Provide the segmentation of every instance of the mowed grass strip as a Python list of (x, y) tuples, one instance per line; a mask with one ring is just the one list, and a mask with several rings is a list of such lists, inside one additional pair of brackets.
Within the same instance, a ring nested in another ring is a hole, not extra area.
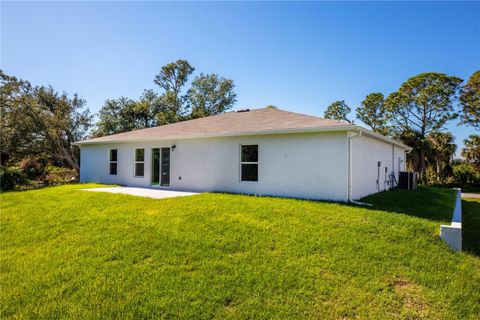
[(1, 194), (1, 305), (0, 318), (60, 318), (105, 319), (120, 318), (247, 319), (339, 318), (400, 319), (410, 318), (477, 319), (480, 314), (480, 258), (466, 253), (454, 253), (438, 238), (439, 221), (449, 218), (454, 192), (443, 189), (421, 189), (414, 193), (382, 193), (369, 200), (380, 203), (371, 209), (339, 204), (276, 198), (221, 194), (209, 194), (160, 200), (123, 195), (83, 191), (78, 189), (97, 185), (70, 185), (32, 191)]
[(476, 255), (480, 257), (480, 198), (467, 198), (462, 200), (462, 225), (463, 249)]

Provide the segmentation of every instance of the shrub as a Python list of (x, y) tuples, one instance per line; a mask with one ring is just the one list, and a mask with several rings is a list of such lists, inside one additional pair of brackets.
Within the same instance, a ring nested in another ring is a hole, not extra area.
[(28, 181), (26, 177), (21, 168), (17, 167), (5, 167), (1, 166), (0, 169), (0, 183), (2, 191), (15, 190), (18, 185), (24, 184)]
[(48, 166), (46, 169), (46, 173), (45, 180), (47, 184), (59, 184), (66, 183), (74, 181), (76, 181), (76, 171), (72, 169), (60, 167), (52, 166)]
[(466, 162), (461, 162), (453, 166), (453, 175), (455, 182), (461, 185), (471, 185), (475, 184), (480, 183), (480, 174), (473, 164)]
[(19, 162), (19, 166), (22, 170), (28, 179), (33, 180), (41, 180), (45, 177), (46, 171), (46, 160), (37, 158), (30, 157), (26, 157)]

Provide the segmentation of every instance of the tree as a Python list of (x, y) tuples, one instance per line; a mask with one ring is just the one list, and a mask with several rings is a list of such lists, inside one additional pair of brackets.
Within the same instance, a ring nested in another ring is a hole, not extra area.
[(30, 83), (6, 74), (0, 69), (1, 90), (0, 91), (0, 163), (4, 166), (10, 163), (20, 161), (25, 154), (32, 154), (37, 151), (33, 149), (31, 145), (35, 138), (35, 134), (31, 129), (34, 125), (31, 119), (24, 116), (24, 105), (28, 103), (32, 96), (33, 89)]
[(204, 74), (202, 73), (194, 79), (188, 93), (189, 102), (192, 108), (191, 113), (191, 118), (198, 118), (223, 113), (232, 108), (232, 107), (236, 101), (236, 95), (233, 90), (234, 86), (233, 80), (227, 79), (220, 77), (216, 74)]
[(99, 113), (99, 120), (94, 135), (100, 136), (124, 132), (132, 130), (173, 123), (193, 118), (197, 118), (221, 113), (231, 109), (236, 100), (233, 81), (214, 74), (201, 74), (194, 79), (190, 88), (184, 95), (183, 90), (186, 85), (189, 75), (193, 73), (194, 69), (186, 60), (178, 60), (162, 67), (154, 82), (164, 91), (159, 94), (152, 90), (145, 90), (138, 100), (123, 97), (107, 100)]
[(327, 107), (327, 109), (324, 114), (325, 119), (332, 119), (336, 120), (345, 121), (349, 123), (353, 123), (353, 121), (348, 120), (347, 117), (348, 113), (350, 113), (351, 109), (345, 102), (346, 101), (342, 100), (340, 101), (336, 101)]
[(456, 183), (458, 183), (462, 186), (467, 186), (472, 184), (476, 184), (480, 182), (480, 174), (478, 169), (471, 163), (465, 161), (461, 161), (454, 164), (453, 169), (453, 177)]
[(47, 145), (47, 150), (53, 158), (58, 162), (64, 163), (75, 169), (78, 175), (80, 170), (79, 163), (79, 156), (78, 149), (72, 145), (76, 141), (82, 140), (86, 135), (92, 124), (92, 117), (88, 108), (85, 107), (86, 101), (80, 98), (75, 93), (71, 99), (66, 93), (58, 93), (51, 87), (40, 86), (35, 88), (35, 97), (36, 103), (31, 105), (27, 105), (26, 113), (34, 122), (36, 126), (35, 130), (45, 141)]
[(384, 96), (382, 93), (371, 93), (362, 101), (361, 106), (356, 109), (356, 114), (357, 118), (370, 127), (373, 131), (384, 135), (388, 135), (389, 131), (387, 125), (386, 109), (385, 105)]
[(188, 98), (186, 94), (182, 94), (182, 90), (188, 80), (189, 75), (193, 74), (194, 68), (185, 60), (177, 60), (176, 62), (170, 63), (162, 67), (158, 75), (155, 77), (154, 82), (164, 90), (164, 91), (159, 100), (161, 105), (160, 110), (161, 114), (157, 117), (157, 121), (161, 124), (174, 123), (182, 120), (188, 112), (186, 103)]
[(137, 121), (137, 127), (147, 128), (157, 126), (158, 122), (156, 118), (161, 109), (161, 105), (160, 100), (158, 94), (151, 90), (144, 90), (143, 94), (140, 97), (135, 106), (135, 110)]
[(480, 130), (480, 70), (472, 75), (464, 86), (461, 90), (460, 96), (460, 100), (462, 108), (461, 119), (461, 124), (471, 125), (473, 127), (477, 130)]
[(450, 164), (453, 159), (453, 155), (454, 155), (457, 147), (454, 140), (454, 136), (449, 132), (433, 132), (429, 134), (428, 139), (430, 149), (429, 160), (434, 167), (437, 181), (438, 182), (444, 181), (447, 176), (451, 173), (451, 169)]
[(97, 137), (113, 134), (124, 132), (130, 130), (134, 127), (134, 123), (125, 117), (127, 112), (124, 111), (127, 109), (132, 109), (131, 105), (135, 103), (134, 101), (125, 97), (121, 97), (117, 99), (110, 99), (106, 100), (104, 104), (101, 108), (98, 115), (99, 116), (99, 120), (96, 125), (96, 129), (93, 135)]
[(423, 146), (422, 141), (421, 143), (420, 133), (416, 132), (417, 131), (405, 130), (402, 131), (398, 130), (393, 132), (394, 139), (401, 141), (408, 146), (412, 148), (410, 152), (408, 152), (407, 157), (407, 168), (416, 172), (420, 172), (421, 168), (421, 150)]
[(465, 147), (462, 150), (461, 154), (465, 159), (467, 161), (473, 164), (474, 164), (478, 171), (479, 169), (480, 171), (480, 135), (470, 135), (469, 138), (464, 140)]
[(157, 125), (157, 117), (161, 107), (161, 103), (157, 94), (152, 90), (145, 90), (142, 95), (137, 101), (129, 98), (123, 97), (107, 100), (99, 112), (99, 118), (94, 135), (96, 137), (124, 132), (139, 129), (152, 127)]
[(386, 106), (389, 119), (394, 126), (403, 131), (417, 132), (420, 144), (420, 174), (422, 182), (426, 184), (426, 162), (425, 158), (428, 147), (426, 138), (429, 133), (436, 131), (441, 130), (446, 122), (457, 117), (453, 104), (456, 98), (460, 84), (462, 80), (456, 77), (446, 75), (442, 73), (435, 73), (431, 72), (417, 75), (404, 82), (398, 90), (390, 95), (386, 100)]
[(91, 125), (92, 117), (89, 111), (85, 106), (85, 101), (74, 94), (72, 98), (65, 93), (58, 93), (52, 87), (38, 86), (34, 87), (27, 81), (19, 80), (0, 71), (1, 83), (1, 109), (2, 115), (1, 119), (2, 131), (1, 140), (2, 154), (2, 164), (8, 164), (28, 156), (37, 156), (48, 157), (57, 163), (70, 166), (79, 172), (78, 151), (72, 143), (85, 137)]

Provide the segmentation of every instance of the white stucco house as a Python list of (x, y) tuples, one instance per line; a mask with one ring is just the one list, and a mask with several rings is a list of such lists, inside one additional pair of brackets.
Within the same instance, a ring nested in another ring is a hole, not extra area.
[(80, 181), (198, 192), (227, 192), (339, 201), (351, 201), (390, 188), (398, 178), (399, 171), (405, 170), (405, 157), (409, 147), (396, 141), (353, 124), (269, 108), (244, 110), (172, 124), (128, 132), (77, 142), (81, 150), (80, 167)]

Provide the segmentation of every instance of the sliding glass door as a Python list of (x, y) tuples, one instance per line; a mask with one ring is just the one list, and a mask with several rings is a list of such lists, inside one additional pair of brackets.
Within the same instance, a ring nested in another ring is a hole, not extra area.
[(170, 148), (152, 148), (152, 174), (151, 181), (152, 185), (158, 185), (168, 187), (170, 184)]
[(160, 181), (160, 168), (159, 170), (160, 164), (160, 149), (158, 148), (153, 148), (152, 151), (152, 165), (151, 184), (154, 185), (159, 185)]
[(160, 182), (161, 186), (169, 186), (170, 184), (170, 148), (161, 148), (161, 177)]

